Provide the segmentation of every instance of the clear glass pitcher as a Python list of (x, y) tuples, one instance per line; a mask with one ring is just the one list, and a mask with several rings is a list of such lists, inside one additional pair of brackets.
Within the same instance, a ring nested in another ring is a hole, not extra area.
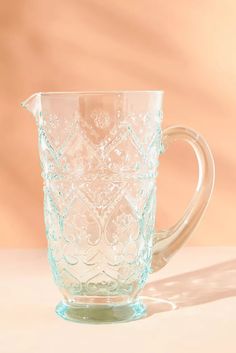
[[(208, 203), (214, 183), (214, 162), (208, 146), (204, 139), (194, 130), (179, 126), (173, 126), (161, 131), (163, 91), (118, 91), (116, 92), (72, 92), (36, 93), (22, 103), (35, 117), (38, 129), (39, 149), (44, 185), (44, 206), (46, 231), (48, 242), (48, 255), (54, 279), (63, 296), (63, 300), (56, 306), (56, 312), (65, 319), (82, 322), (102, 323), (133, 320), (145, 316), (145, 307), (138, 295), (145, 284), (151, 271), (160, 269), (186, 240), (198, 223)], [(155, 230), (156, 204), (156, 180), (160, 153), (176, 140), (184, 140), (192, 146), (197, 157), (199, 169), (198, 183), (192, 199), (181, 220), (169, 229), (161, 231)]]

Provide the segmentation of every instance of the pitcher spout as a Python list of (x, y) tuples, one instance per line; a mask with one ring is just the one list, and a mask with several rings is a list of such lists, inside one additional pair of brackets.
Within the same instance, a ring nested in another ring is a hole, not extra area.
[(40, 93), (35, 93), (25, 100), (21, 102), (21, 106), (23, 107), (30, 112), (36, 117), (37, 117), (39, 112), (40, 112), (41, 108), (41, 104)]

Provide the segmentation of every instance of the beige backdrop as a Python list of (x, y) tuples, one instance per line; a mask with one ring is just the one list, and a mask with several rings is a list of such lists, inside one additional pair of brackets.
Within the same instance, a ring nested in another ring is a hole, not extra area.
[[(0, 27), (0, 172), (0, 247), (40, 247), (46, 244), (44, 233), (42, 185), (37, 152), (37, 137), (33, 117), (19, 106), (20, 102), (35, 91), (131, 89), (165, 89), (165, 125), (179, 123), (194, 127), (206, 137), (213, 151), (216, 163), (216, 186), (209, 209), (203, 221), (190, 241), (194, 244), (236, 244), (236, 147), (236, 107), (235, 103), (236, 83), (236, 4), (234, 0), (182, 0), (176, 1), (164, 0), (24, 0), (2, 1), (0, 7), (1, 14)], [(168, 226), (180, 216), (190, 196), (196, 182), (196, 163), (190, 150), (181, 144), (169, 150), (162, 158), (159, 181), (159, 222), (162, 227)]]

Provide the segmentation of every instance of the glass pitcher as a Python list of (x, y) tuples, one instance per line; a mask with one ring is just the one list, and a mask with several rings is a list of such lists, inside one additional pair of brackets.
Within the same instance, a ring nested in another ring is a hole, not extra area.
[[(205, 140), (194, 130), (179, 126), (173, 126), (161, 131), (163, 91), (112, 91), (110, 92), (68, 92), (36, 93), (22, 103), (35, 117), (38, 130), (39, 150), (44, 186), (44, 210), (46, 231), (48, 243), (48, 256), (55, 282), (63, 296), (63, 300), (56, 306), (56, 312), (65, 319), (81, 322), (99, 323), (127, 321), (137, 319), (145, 315), (145, 307), (138, 295), (145, 284), (151, 271), (155, 271), (163, 267), (189, 236), (199, 221), (208, 203), (214, 183), (214, 164), (211, 152)], [(156, 190), (159, 156), (168, 146), (178, 140), (183, 140), (192, 146), (197, 158), (199, 170), (198, 184), (192, 199), (181, 220), (168, 230), (155, 230), (156, 206)]]

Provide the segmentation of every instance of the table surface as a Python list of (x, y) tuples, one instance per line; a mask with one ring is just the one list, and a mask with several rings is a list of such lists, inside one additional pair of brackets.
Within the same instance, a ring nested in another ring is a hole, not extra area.
[(148, 316), (138, 321), (120, 324), (100, 325), (93, 325), (79, 324), (66, 321), (56, 316), (53, 308), (60, 299), (60, 294), (54, 284), (50, 273), (45, 250), (0, 250), (0, 294), (0, 353), (49, 353), (53, 352), (82, 353), (127, 353), (200, 353), (236, 353), (236, 247), (185, 247), (173, 258), (167, 266), (158, 273), (151, 275), (148, 283), (142, 293), (148, 308)]

